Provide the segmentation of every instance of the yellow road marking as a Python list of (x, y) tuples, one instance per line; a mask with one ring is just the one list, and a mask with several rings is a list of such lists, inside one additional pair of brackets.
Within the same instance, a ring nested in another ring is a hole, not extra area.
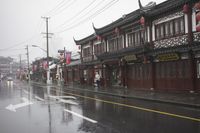
[[(187, 116), (175, 114), (161, 111), (157, 110), (150, 109), (137, 106), (129, 105), (115, 102), (104, 100), (99, 99), (86, 96), (83, 96), (78, 94), (70, 93), (62, 91), (62, 92), (66, 94), (80, 97), (93, 100), (102, 102), (110, 104), (118, 105), (120, 106), (132, 108), (145, 111), (147, 112), (151, 112), (155, 113), (169, 116), (174, 117), (185, 119), (194, 121), (199, 122), (200, 122), (200, 118), (195, 118)], [(57, 89), (52, 89), (55, 90)]]
[(145, 108), (136, 106), (130, 105), (119, 103), (114, 102), (105, 100), (98, 99), (90, 97), (79, 95), (77, 94), (64, 92), (65, 94), (72, 95), (80, 97), (89, 99), (98, 101), (106, 103), (111, 104), (122, 106), (136, 109), (145, 111), (150, 112), (156, 113), (169, 116), (176, 117), (180, 118), (194, 121), (199, 122), (200, 122), (200, 119), (199, 118), (195, 118), (181, 115), (170, 113), (156, 110)]

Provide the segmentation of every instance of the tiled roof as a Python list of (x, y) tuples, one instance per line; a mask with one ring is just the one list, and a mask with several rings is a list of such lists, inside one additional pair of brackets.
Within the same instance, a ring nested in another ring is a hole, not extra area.
[[(107, 32), (114, 30), (117, 27), (119, 27), (132, 22), (139, 20), (142, 15), (144, 15), (143, 12), (142, 13), (140, 9), (138, 9), (134, 11), (128, 14), (127, 14), (113, 22), (101, 28), (97, 28), (93, 26), (95, 33), (87, 37), (80, 40), (75, 40), (76, 44), (79, 45), (83, 44), (91, 40), (96, 38), (96, 35), (94, 34), (100, 35)], [(169, 11), (175, 9), (180, 8), (184, 3), (191, 2), (193, 3), (199, 1), (197, 0), (168, 0), (166, 1), (161, 3), (157, 5), (150, 10), (146, 12), (145, 11), (145, 16), (152, 17)]]

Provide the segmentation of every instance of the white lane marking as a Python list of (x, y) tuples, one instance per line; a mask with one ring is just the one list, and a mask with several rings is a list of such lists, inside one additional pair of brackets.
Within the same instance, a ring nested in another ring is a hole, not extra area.
[(16, 112), (16, 109), (26, 106), (33, 104), (33, 103), (28, 100), (28, 99), (24, 97), (22, 98), (23, 102), (24, 103), (17, 104), (15, 105), (11, 104), (6, 107), (6, 109), (10, 110), (11, 111)]
[(42, 101), (46, 101), (45, 100), (37, 96), (35, 96), (35, 99)]
[(56, 96), (59, 98), (63, 98), (72, 99), (76, 100), (76, 97), (72, 96)]
[(50, 95), (47, 96), (50, 98), (58, 99), (54, 96)]
[(97, 123), (98, 122), (87, 117), (83, 116), (79, 114), (66, 109), (64, 109), (64, 111), (72, 114), (84, 119), (93, 123)]
[(49, 95), (50, 98), (58, 99), (63, 98), (72, 99), (76, 100), (76, 97), (72, 96), (55, 96)]
[(59, 99), (59, 102), (61, 102), (74, 105), (78, 105), (79, 104), (71, 100)]

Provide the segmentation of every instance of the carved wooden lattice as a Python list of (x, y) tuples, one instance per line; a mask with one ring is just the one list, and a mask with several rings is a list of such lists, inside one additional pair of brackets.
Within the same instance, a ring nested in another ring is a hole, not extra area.
[(164, 48), (178, 46), (183, 45), (188, 43), (188, 39), (187, 35), (183, 35), (185, 36), (180, 36), (167, 39), (156, 41), (154, 43), (154, 47), (157, 48)]
[(193, 38), (195, 42), (200, 42), (200, 32), (196, 32), (195, 34), (194, 32)]

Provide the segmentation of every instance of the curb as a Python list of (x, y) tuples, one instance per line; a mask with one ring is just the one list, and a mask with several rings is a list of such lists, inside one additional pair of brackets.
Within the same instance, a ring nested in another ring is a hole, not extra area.
[(194, 108), (200, 108), (200, 105), (198, 104), (190, 104), (179, 102), (172, 101), (166, 100), (154, 99), (141, 97), (133, 96), (123, 95), (110, 93), (106, 92), (98, 91), (94, 91), (86, 89), (84, 89), (72, 88), (74, 89), (70, 88), (72, 89), (67, 88), (63, 88), (66, 90), (75, 91), (79, 90), (82, 91), (86, 91), (92, 93), (96, 93), (104, 95), (114, 96), (116, 97), (127, 98), (140, 100), (154, 102), (169, 104), (182, 106)]
[[(134, 96), (130, 96), (122, 94), (116, 94), (107, 92), (99, 91), (92, 90), (86, 89), (74, 88), (66, 88), (66, 86), (64, 86), (64, 90), (76, 91), (80, 91), (84, 92), (86, 91), (92, 93), (96, 93), (104, 95), (113, 96), (123, 98), (127, 98), (140, 100), (154, 102), (169, 104), (182, 106), (194, 108), (200, 108), (200, 104), (192, 104), (180, 102), (173, 101), (167, 100), (155, 99), (142, 97)], [(40, 85), (47, 86), (60, 87), (57, 85), (49, 85), (41, 83), (36, 82), (32, 82), (30, 83)]]

